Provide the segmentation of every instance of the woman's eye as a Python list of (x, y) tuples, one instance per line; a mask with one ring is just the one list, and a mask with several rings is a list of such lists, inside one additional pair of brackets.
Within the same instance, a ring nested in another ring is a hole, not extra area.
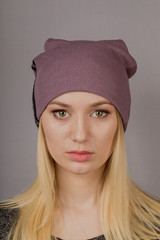
[[(68, 112), (66, 110), (60, 109), (58, 110), (56, 110), (52, 111), (55, 116), (59, 118), (67, 118), (67, 116)], [(104, 114), (106, 116), (110, 113), (108, 111), (102, 110), (95, 110), (93, 114), (96, 113), (96, 117), (101, 118), (99, 117), (104, 117)]]
[(66, 111), (62, 109), (63, 110), (54, 110), (53, 113), (55, 115), (59, 118), (65, 118), (67, 112)]
[(95, 115), (99, 117), (97, 118), (104, 117), (104, 115), (103, 115), (104, 113), (106, 117), (109, 113), (108, 111), (102, 110), (95, 110), (97, 111), (93, 112), (97, 114)]

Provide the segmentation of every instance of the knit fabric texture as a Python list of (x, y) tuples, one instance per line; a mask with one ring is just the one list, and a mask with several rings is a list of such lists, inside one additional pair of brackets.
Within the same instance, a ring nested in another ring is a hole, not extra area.
[(97, 41), (85, 40), (76, 40), (72, 41), (61, 39), (54, 39), (50, 38), (45, 43), (44, 47), (45, 51), (33, 59), (32, 68), (35, 74), (34, 94), (36, 115), (37, 119), (39, 120), (41, 115), (50, 101), (64, 93), (76, 91), (81, 91), (93, 93), (103, 97), (110, 101), (118, 110), (123, 120), (124, 130), (126, 130), (130, 112), (130, 106), (131, 100), (129, 83), (128, 79), (134, 75), (137, 69), (137, 65), (135, 59), (131, 56), (125, 43), (123, 40), (101, 40)]

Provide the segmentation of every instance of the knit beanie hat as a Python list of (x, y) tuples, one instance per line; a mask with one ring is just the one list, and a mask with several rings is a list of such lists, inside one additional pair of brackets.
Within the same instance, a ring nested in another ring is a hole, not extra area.
[(123, 40), (101, 40), (97, 41), (87, 40), (72, 40), (72, 41), (61, 39), (53, 39), (51, 38), (45, 41), (44, 49), (45, 51), (33, 59), (32, 65), (35, 75), (35, 80), (33, 88), (33, 106), (36, 125), (39, 126), (39, 119), (50, 101), (64, 93), (76, 91), (82, 91), (96, 94), (105, 98), (115, 106), (119, 112), (123, 121), (124, 131), (126, 130), (130, 113), (130, 106), (131, 102), (129, 82), (128, 79), (134, 75), (137, 69), (137, 65), (135, 59), (131, 56), (125, 43)]

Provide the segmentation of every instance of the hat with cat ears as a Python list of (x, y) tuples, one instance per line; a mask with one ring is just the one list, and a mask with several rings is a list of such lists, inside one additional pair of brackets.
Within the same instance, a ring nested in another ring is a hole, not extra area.
[(33, 103), (35, 120), (38, 127), (40, 117), (50, 101), (64, 93), (76, 91), (80, 91), (93, 93), (103, 97), (110, 101), (118, 110), (122, 118), (124, 129), (126, 131), (130, 113), (130, 106), (131, 100), (129, 83), (128, 79), (134, 75), (137, 69), (137, 65), (135, 59), (131, 56), (125, 43), (123, 40), (101, 40), (97, 41), (89, 40), (73, 40), (55, 39), (49, 38), (44, 45), (44, 49), (45, 51), (33, 59), (32, 65), (35, 75), (35, 80), (33, 88)]

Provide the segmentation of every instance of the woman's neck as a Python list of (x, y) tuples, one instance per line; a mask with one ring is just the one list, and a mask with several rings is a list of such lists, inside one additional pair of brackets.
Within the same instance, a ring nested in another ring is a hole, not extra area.
[(94, 207), (98, 204), (99, 195), (102, 185), (102, 176), (104, 168), (104, 166), (96, 170), (96, 171), (84, 174), (77, 174), (67, 171), (59, 166), (56, 166), (56, 176), (58, 191), (58, 197), (60, 201), (62, 207), (74, 210), (84, 211), (85, 209), (89, 209)]
[(60, 237), (62, 239), (88, 239), (92, 238), (96, 236), (102, 235), (103, 231), (101, 221), (99, 198), (100, 193), (102, 185), (102, 177), (104, 166), (98, 169), (89, 173), (83, 174), (77, 174), (70, 172), (59, 166), (56, 166), (56, 175), (58, 198), (58, 205), (56, 209), (52, 224), (52, 235)]

